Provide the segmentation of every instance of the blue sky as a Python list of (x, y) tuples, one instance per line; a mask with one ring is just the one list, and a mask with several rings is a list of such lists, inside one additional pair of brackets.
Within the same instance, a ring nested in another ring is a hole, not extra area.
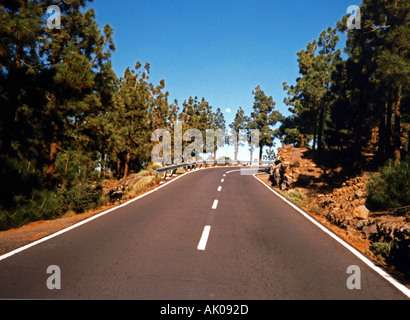
[(279, 111), (287, 115), (287, 107), (283, 102), (285, 95), (281, 84), (285, 81), (292, 85), (298, 76), (297, 52), (305, 48), (308, 42), (318, 38), (319, 34), (329, 26), (333, 26), (345, 15), (349, 5), (360, 5), (362, 1), (352, 0), (295, 0), (285, 1), (263, 0), (134, 0), (97, 0), (89, 5), (95, 9), (100, 27), (108, 23), (114, 28), (114, 39), (117, 49), (112, 58), (114, 69), (118, 76), (122, 76), (127, 66), (133, 67), (137, 61), (150, 63), (151, 67), (150, 79), (155, 84), (164, 78), (166, 82), (166, 89), (170, 94), (170, 103), (176, 98), (181, 106), (183, 101), (191, 96), (204, 97), (216, 110), (217, 106), (223, 110), (227, 124), (231, 123), (239, 106), (249, 115), (251, 111), (253, 102), (252, 92), (258, 84), (267, 95), (272, 96)]

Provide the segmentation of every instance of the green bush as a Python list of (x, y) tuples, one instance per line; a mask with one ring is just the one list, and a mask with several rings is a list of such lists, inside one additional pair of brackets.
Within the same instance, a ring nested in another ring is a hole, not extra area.
[(46, 190), (34, 190), (31, 198), (20, 196), (16, 196), (15, 199), (16, 204), (14, 209), (5, 210), (0, 213), (0, 230), (3, 231), (13, 228), (17, 228), (29, 223), (37, 221), (55, 219), (61, 215), (60, 206), (60, 197), (53, 192), (45, 189)]
[(387, 261), (389, 258), (392, 247), (391, 243), (385, 242), (372, 242), (371, 245), (370, 250), (380, 259), (384, 261)]
[(395, 208), (410, 205), (410, 157), (399, 164), (395, 165), (391, 161), (385, 166), (379, 169), (378, 174), (373, 174), (367, 186), (368, 192), (367, 206), (372, 209), (384, 209)]
[(108, 201), (102, 195), (102, 191), (91, 187), (90, 184), (98, 180), (99, 172), (93, 170), (93, 165), (88, 165), (82, 157), (70, 151), (59, 156), (56, 162), (55, 179), (55, 188), (51, 189), (46, 187), (44, 183), (44, 176), (35, 162), (22, 160), (0, 155), (0, 198), (0, 231), (16, 228), (35, 221), (56, 219), (63, 216), (67, 212), (71, 211), (81, 214)]
[(81, 214), (94, 208), (98, 205), (102, 195), (102, 190), (97, 190), (92, 187), (88, 185), (76, 185), (71, 188), (62, 192), (62, 211), (66, 212), (71, 210), (79, 214)]

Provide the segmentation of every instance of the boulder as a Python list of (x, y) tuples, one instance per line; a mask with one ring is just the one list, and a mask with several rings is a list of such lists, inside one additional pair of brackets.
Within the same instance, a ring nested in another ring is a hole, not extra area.
[(294, 183), (298, 180), (298, 176), (303, 172), (305, 166), (308, 161), (302, 158), (303, 152), (307, 151), (307, 149), (296, 148), (291, 145), (279, 147), (275, 163), (272, 164), (270, 170), (270, 180), (273, 186), (280, 188), (280, 190), (284, 191), (290, 189)]
[(280, 161), (276, 161), (275, 163), (271, 165), (271, 171), (270, 169), (271, 174), (270, 179), (273, 184), (273, 185), (279, 187), (283, 192), (283, 190), (287, 190), (293, 181), (293, 179), (290, 175), (286, 173), (287, 166)]
[(364, 226), (362, 229), (362, 231), (363, 233), (368, 240), (378, 233), (377, 225), (375, 224), (371, 224), (367, 226)]
[(122, 187), (118, 187), (117, 190), (112, 190), (114, 191), (109, 192), (110, 200), (111, 201), (113, 202), (118, 201), (122, 199), (124, 193), (124, 189)]
[(355, 194), (356, 199), (361, 199), (364, 195), (364, 194), (360, 189), (356, 191)]
[(364, 206), (360, 206), (354, 209), (352, 214), (353, 218), (366, 220), (367, 219), (369, 218), (369, 210)]

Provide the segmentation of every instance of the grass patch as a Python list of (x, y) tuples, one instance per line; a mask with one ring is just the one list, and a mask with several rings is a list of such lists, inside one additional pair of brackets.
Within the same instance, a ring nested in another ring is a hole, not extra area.
[(307, 204), (307, 200), (308, 200), (304, 194), (299, 191), (293, 190), (286, 193), (287, 192), (279, 191), (278, 189), (279, 194), (280, 194), (287, 199), (301, 208), (305, 206)]

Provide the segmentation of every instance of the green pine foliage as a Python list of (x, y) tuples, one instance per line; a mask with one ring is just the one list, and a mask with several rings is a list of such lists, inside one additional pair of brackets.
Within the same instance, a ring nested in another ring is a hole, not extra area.
[(386, 165), (380, 168), (377, 174), (372, 175), (371, 179), (367, 187), (369, 194), (367, 201), (368, 206), (373, 209), (385, 210), (391, 208), (396, 208), (410, 205), (410, 157), (405, 160), (400, 162), (400, 164), (394, 164), (392, 160)]
[(229, 125), (230, 130), (231, 128), (230, 135), (233, 136), (233, 141), (235, 141), (235, 146), (234, 160), (236, 161), (241, 160), (238, 157), (239, 150), (239, 146), (243, 147), (244, 146), (243, 139), (240, 138), (239, 135), (240, 130), (247, 130), (249, 127), (250, 118), (249, 117), (245, 115), (245, 111), (240, 106), (235, 116), (234, 121), (230, 124)]
[(259, 130), (259, 160), (262, 160), (263, 148), (266, 147), (272, 147), (274, 144), (274, 138), (278, 130), (273, 128), (277, 123), (283, 119), (283, 117), (279, 111), (274, 109), (276, 104), (272, 96), (267, 96), (263, 90), (259, 86), (258, 85), (253, 93), (254, 97), (253, 111), (251, 114), (248, 129), (255, 129)]

